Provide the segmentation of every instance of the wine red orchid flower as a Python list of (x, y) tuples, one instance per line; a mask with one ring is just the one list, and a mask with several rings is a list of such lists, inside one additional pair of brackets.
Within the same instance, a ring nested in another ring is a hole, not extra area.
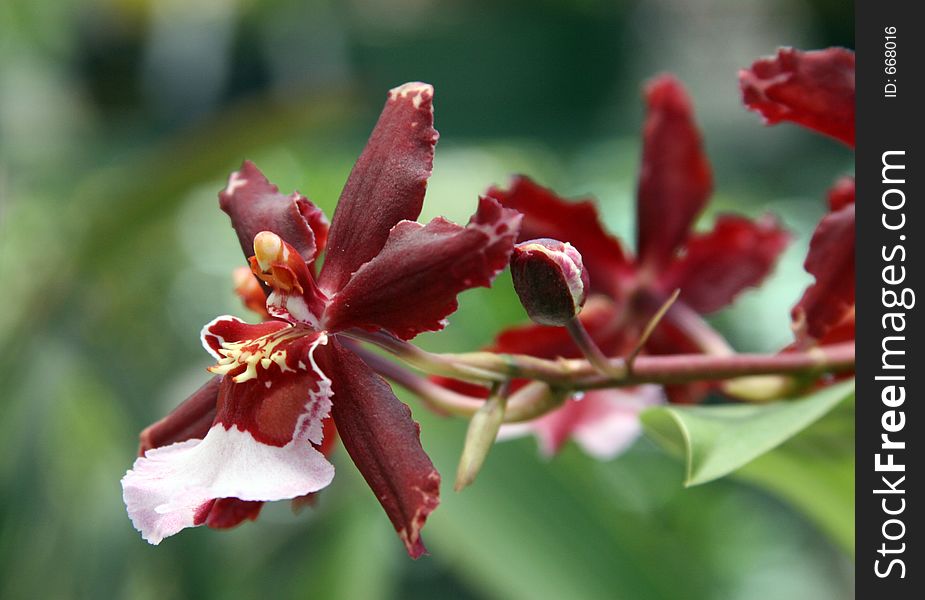
[[(625, 356), (632, 351), (648, 322), (677, 288), (681, 295), (653, 332), (644, 350), (651, 354), (667, 354), (730, 351), (724, 340), (700, 317), (729, 305), (745, 288), (759, 285), (772, 269), (790, 237), (770, 215), (754, 220), (734, 215), (721, 215), (710, 232), (694, 233), (693, 226), (712, 194), (712, 174), (688, 96), (678, 80), (667, 74), (650, 81), (645, 90), (646, 113), (637, 198), (637, 249), (634, 257), (602, 225), (593, 201), (570, 202), (525, 177), (516, 177), (508, 189), (493, 188), (487, 193), (524, 215), (519, 241), (546, 237), (570, 242), (580, 253), (590, 279), (590, 299), (578, 318), (606, 356)], [(503, 435), (534, 432), (544, 453), (552, 454), (572, 438), (589, 454), (602, 458), (614, 457), (639, 434), (638, 411), (662, 400), (662, 389), (654, 385), (630, 389), (593, 391), (571, 397), (562, 407), (528, 423), (504, 427)], [(583, 355), (565, 328), (530, 325), (502, 331), (488, 350), (500, 353), (523, 353), (545, 358), (579, 358)], [(666, 385), (667, 398), (674, 402), (697, 402), (709, 388), (708, 384)], [(454, 382), (451, 387), (472, 394), (482, 393), (474, 387)]]
[[(390, 91), (382, 113), (343, 190), (330, 227), (321, 211), (300, 194), (282, 195), (250, 161), (232, 174), (220, 196), (220, 206), (230, 217), (251, 270), (265, 290), (266, 321), (253, 325), (231, 316), (217, 317), (202, 329), (203, 346), (215, 358), (214, 377), (165, 420), (144, 431), (141, 454), (121, 482), (129, 517), (145, 539), (155, 544), (187, 527), (205, 524), (221, 527), (254, 517), (262, 502), (305, 497), (329, 485), (335, 470), (324, 455), (332, 420), (342, 443), (382, 505), (412, 558), (425, 552), (419, 531), (439, 500), (440, 477), (420, 444), (418, 427), (407, 408), (343, 339), (353, 331), (374, 331), (404, 339), (443, 328), (461, 290), (486, 285), (507, 264), (521, 216), (488, 197), (481, 198), (476, 213), (465, 228), (438, 217), (426, 225), (415, 222), (421, 210), (438, 134), (433, 128), (432, 87), (411, 82)], [(259, 310), (254, 284), (239, 278), (238, 291)], [(319, 272), (316, 261), (323, 251), (326, 258)]]
[[(855, 143), (855, 54), (850, 50), (838, 47), (811, 51), (783, 48), (773, 57), (761, 59), (739, 73), (744, 104), (762, 115), (768, 125), (789, 121), (838, 140), (854, 149)], [(819, 223), (812, 237), (804, 267), (816, 280), (806, 290), (791, 312), (796, 341), (793, 347), (803, 349), (816, 345), (849, 341), (855, 338), (855, 184), (853, 176), (839, 178), (828, 193), (828, 213)]]

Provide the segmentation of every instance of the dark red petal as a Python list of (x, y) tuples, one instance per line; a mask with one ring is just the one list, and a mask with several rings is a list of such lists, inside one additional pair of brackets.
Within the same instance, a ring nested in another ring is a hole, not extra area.
[(855, 300), (855, 204), (848, 204), (842, 208), (824, 217), (815, 230), (804, 266), (807, 271), (815, 277), (815, 281), (805, 292), (792, 311), (793, 327), (798, 344), (804, 347), (824, 338), (831, 329), (841, 324), (849, 313), (853, 313)]
[(819, 345), (828, 345), (841, 343), (855, 340), (856, 336), (855, 309), (853, 309), (846, 313), (844, 317), (839, 323), (828, 330), (822, 339), (818, 340)]
[(757, 220), (751, 220), (738, 216), (726, 215), (718, 218), (712, 231), (692, 237), (687, 243), (684, 256), (673, 263), (659, 281), (662, 291), (669, 293), (675, 289), (681, 288), (680, 299), (697, 312), (704, 314), (715, 311), (731, 303), (738, 294), (747, 288), (759, 285), (772, 270), (779, 256), (786, 246), (790, 236), (782, 229), (774, 218), (767, 216)]
[(331, 331), (360, 327), (373, 330), (385, 329), (404, 339), (409, 339), (422, 332), (440, 330), (445, 326), (444, 318), (457, 309), (457, 294), (467, 289), (478, 286), (488, 287), (496, 274), (506, 266), (516, 237), (521, 216), (515, 211), (503, 208), (494, 199), (482, 197), (478, 210), (465, 228), (438, 217), (425, 226), (408, 220), (395, 226), (381, 252), (357, 271), (346, 286), (332, 298), (324, 317), (324, 327)]
[(388, 384), (353, 353), (342, 347), (335, 341), (319, 353), (323, 370), (331, 377), (334, 396), (332, 413), (344, 446), (382, 505), (411, 556), (416, 559), (426, 551), (419, 536), (428, 515), (439, 503), (440, 476), (421, 446), (418, 424), (412, 420), (409, 408), (396, 398)]
[(830, 211), (834, 212), (848, 205), (855, 203), (855, 178), (847, 175), (837, 180), (833, 186), (828, 192), (827, 198)]
[(704, 207), (712, 191), (712, 178), (710, 165), (705, 154), (700, 134), (694, 121), (692, 105), (682, 84), (671, 75), (664, 75), (650, 81), (645, 88), (647, 114), (643, 130), (643, 148), (638, 188), (637, 213), (638, 250), (639, 262), (648, 264), (657, 271), (667, 264), (687, 237), (694, 222)]
[(359, 267), (374, 257), (384, 245), (393, 226), (403, 220), (415, 220), (420, 213), (432, 164), (438, 133), (433, 127), (432, 86), (421, 83), (408, 83), (390, 91), (388, 99), (364, 150), (354, 166), (341, 195), (331, 227), (327, 252), (320, 279), (323, 289), (330, 293), (339, 291)]
[(634, 270), (619, 241), (606, 232), (602, 225), (594, 203), (589, 200), (574, 202), (563, 199), (549, 189), (540, 186), (525, 176), (514, 177), (509, 190), (493, 187), (487, 192), (488, 196), (498, 199), (504, 206), (521, 212), (524, 216), (518, 241), (547, 237), (569, 242), (581, 253), (584, 265), (590, 277), (591, 290), (617, 297), (621, 296), (626, 283), (632, 276)]
[(262, 381), (253, 380), (240, 383), (233, 383), (230, 377), (226, 377), (219, 396), (219, 410), (215, 420), (227, 429), (235, 427), (241, 430), (250, 432), (257, 441), (264, 444), (281, 447), (291, 442), (295, 434), (298, 419), (305, 411), (305, 406), (309, 399), (309, 390), (317, 386), (317, 381), (305, 373), (275, 379), (271, 388), (267, 389)]
[(142, 456), (147, 450), (191, 439), (201, 439), (206, 435), (214, 420), (221, 377), (213, 377), (164, 418), (149, 426), (140, 433), (139, 455)]
[(739, 77), (744, 102), (750, 109), (760, 112), (768, 125), (790, 121), (833, 137), (854, 148), (855, 142), (855, 56), (852, 50), (837, 48), (803, 52), (790, 48), (781, 48), (775, 57), (758, 60), (748, 69), (740, 70)]
[(327, 222), (321, 210), (296, 191), (288, 197), (280, 193), (278, 187), (270, 183), (252, 162), (245, 161), (239, 171), (232, 173), (226, 187), (219, 195), (220, 206), (230, 217), (245, 257), (253, 256), (253, 238), (261, 231), (271, 231), (296, 248), (306, 262), (312, 262), (327, 237)]
[(246, 501), (235, 498), (218, 498), (202, 506), (196, 514), (194, 523), (197, 525), (204, 524), (213, 529), (227, 529), (232, 528), (242, 523), (246, 520), (256, 520), (264, 503), (260, 501)]

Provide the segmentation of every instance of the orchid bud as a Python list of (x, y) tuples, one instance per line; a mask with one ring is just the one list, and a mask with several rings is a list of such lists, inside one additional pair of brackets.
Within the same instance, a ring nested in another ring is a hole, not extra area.
[(463, 450), (458, 467), (456, 480), (454, 488), (459, 491), (471, 484), (475, 479), (482, 467), (497, 437), (500, 428), (503, 422), (506, 408), (506, 398), (501, 394), (497, 393), (490, 396), (473, 416), (468, 427)]
[(585, 301), (589, 284), (589, 277), (584, 267), (580, 253), (569, 243), (547, 238), (540, 238), (515, 245), (511, 260), (511, 270), (515, 289), (525, 310), (533, 321), (542, 325), (563, 326), (572, 320), (579, 312)]
[(266, 306), (267, 295), (264, 290), (259, 281), (254, 275), (250, 268), (244, 266), (236, 268), (233, 272), (234, 290), (241, 300), (245, 307), (260, 315), (265, 318), (269, 318)]

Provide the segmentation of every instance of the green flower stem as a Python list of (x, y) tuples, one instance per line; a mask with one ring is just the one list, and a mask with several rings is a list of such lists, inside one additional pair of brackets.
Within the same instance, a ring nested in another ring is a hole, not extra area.
[[(485, 399), (459, 393), (441, 386), (402, 366), (353, 342), (341, 341), (357, 354), (377, 373), (418, 396), (429, 408), (440, 414), (471, 418), (484, 405)], [(534, 381), (527, 384), (507, 398), (503, 422), (510, 423), (528, 421), (543, 415), (560, 405), (567, 396), (563, 393), (552, 390), (548, 384)]]
[(439, 354), (428, 352), (410, 343), (383, 332), (369, 332), (357, 329), (344, 332), (344, 336), (353, 339), (370, 343), (383, 349), (399, 358), (404, 362), (426, 373), (457, 378), (469, 381), (484, 382), (505, 382), (508, 377), (493, 370), (484, 370), (466, 361), (459, 362), (454, 359), (452, 354)]
[(606, 359), (609, 374), (603, 375), (588, 359), (549, 360), (526, 355), (479, 352), (456, 354), (437, 354), (424, 351), (410, 343), (376, 334), (353, 337), (375, 343), (409, 364), (425, 372), (487, 383), (513, 378), (543, 381), (554, 387), (576, 390), (620, 387), (645, 383), (665, 384), (728, 379), (756, 375), (783, 375), (810, 377), (828, 373), (838, 374), (853, 371), (855, 363), (854, 343), (845, 343), (815, 348), (806, 351), (771, 354), (737, 354), (725, 355), (695, 354), (638, 356), (631, 374), (623, 358)]
[[(738, 354), (726, 355), (692, 354), (637, 357), (630, 370), (624, 358), (608, 359), (606, 375), (588, 360), (550, 360), (524, 355), (479, 352), (458, 354), (435, 354), (393, 337), (362, 332), (350, 332), (350, 337), (372, 343), (388, 351), (409, 365), (426, 373), (454, 377), (488, 385), (513, 379), (533, 380), (508, 398), (504, 422), (523, 421), (538, 417), (558, 406), (570, 391), (632, 386), (646, 383), (663, 384), (680, 384), (701, 381), (720, 381), (760, 375), (780, 375), (802, 378), (853, 372), (855, 365), (855, 350), (853, 342), (820, 347), (806, 351), (771, 354)], [(357, 348), (374, 369), (384, 376), (415, 393), (437, 410), (449, 414), (470, 417), (482, 406), (484, 400), (448, 390), (376, 354)]]
[(609, 360), (603, 353), (583, 325), (577, 316), (568, 321), (565, 326), (572, 339), (591, 365), (593, 365), (602, 375), (606, 376), (617, 375), (612, 370)]

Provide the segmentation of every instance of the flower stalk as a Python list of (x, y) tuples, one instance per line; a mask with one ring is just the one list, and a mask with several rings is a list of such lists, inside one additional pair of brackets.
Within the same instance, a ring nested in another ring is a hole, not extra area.
[(680, 294), (680, 288), (677, 288), (672, 294), (661, 306), (655, 314), (646, 325), (639, 339), (633, 349), (626, 357), (626, 366), (628, 373), (632, 373), (636, 359), (645, 346), (655, 329), (678, 298)]
[(469, 364), (476, 370), (485, 371), (510, 377), (540, 380), (555, 386), (578, 390), (584, 390), (637, 385), (644, 383), (667, 384), (720, 380), (756, 375), (784, 375), (812, 377), (827, 373), (837, 374), (852, 371), (855, 364), (855, 348), (853, 342), (818, 347), (804, 352), (769, 354), (742, 354), (724, 355), (684, 354), (637, 357), (631, 373), (624, 358), (608, 359), (610, 375), (601, 375), (596, 367), (585, 359), (550, 360), (522, 355), (507, 354), (475, 353), (448, 355), (454, 364)]
[[(853, 371), (855, 367), (855, 348), (852, 342), (814, 348), (808, 351), (771, 354), (740, 354), (724, 355), (686, 354), (636, 357), (631, 370), (624, 358), (607, 359), (609, 372), (605, 375), (587, 359), (548, 360), (526, 355), (479, 352), (459, 354), (433, 354), (401, 341), (397, 358), (413, 357), (405, 363), (430, 374), (460, 376), (490, 384), (513, 379), (533, 380), (507, 398), (503, 422), (510, 423), (528, 421), (544, 415), (561, 405), (568, 392), (635, 386), (643, 384), (673, 384), (703, 381), (739, 380), (744, 377), (781, 376), (799, 379), (810, 379), (825, 374), (839, 374)], [(427, 405), (440, 413), (470, 418), (483, 407), (485, 400), (450, 390), (382, 356), (365, 349), (356, 344), (350, 346), (378, 373), (420, 397)], [(409, 356), (406, 345), (417, 351)], [(789, 386), (779, 389), (784, 396)], [(479, 380), (474, 373), (482, 374)]]
[(606, 376), (615, 375), (612, 369), (609, 359), (600, 349), (588, 332), (577, 316), (575, 316), (568, 321), (565, 326), (572, 339), (591, 365), (602, 375)]

